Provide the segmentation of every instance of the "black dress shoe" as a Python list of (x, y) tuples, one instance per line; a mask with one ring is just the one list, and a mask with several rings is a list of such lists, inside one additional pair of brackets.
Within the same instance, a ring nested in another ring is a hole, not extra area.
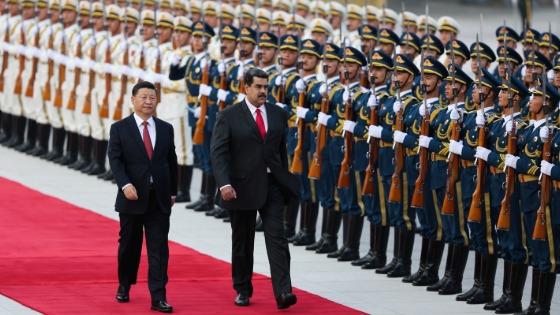
[(250, 303), (249, 298), (248, 296), (241, 293), (239, 293), (234, 301), (237, 306), (249, 306)]
[(160, 312), (167, 313), (172, 313), (173, 309), (171, 305), (170, 305), (165, 301), (152, 301), (151, 306), (151, 310), (156, 310)]
[(119, 285), (116, 297), (117, 302), (122, 303), (130, 302), (129, 301), (129, 296), (130, 286), (120, 285)]
[(297, 301), (297, 299), (296, 295), (290, 292), (291, 293), (282, 293), (282, 295), (276, 299), (278, 309), (285, 309), (291, 306), (291, 305), (295, 305)]

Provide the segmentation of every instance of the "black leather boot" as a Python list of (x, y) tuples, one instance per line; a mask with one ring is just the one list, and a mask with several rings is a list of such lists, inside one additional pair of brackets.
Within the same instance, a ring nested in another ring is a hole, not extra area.
[(480, 281), (481, 275), (481, 267), (482, 253), (478, 252), (475, 252), (474, 276), (474, 282), (473, 286), (469, 290), (464, 293), (457, 295), (456, 300), (457, 301), (466, 301), (474, 295), (477, 291), (481, 290), (481, 285), (480, 287), (481, 279)]
[[(303, 221), (304, 221), (303, 217), (307, 211), (307, 203), (303, 201), (300, 201), (299, 204), (295, 203), (285, 208), (284, 219), (284, 225), (287, 237), (288, 242), (292, 243), (301, 237), (303, 233), (302, 229), (303, 227)], [(296, 227), (298, 212), (301, 216), (299, 230), (296, 234)], [(297, 210), (301, 207), (301, 212)]]
[(343, 237), (343, 245), (339, 248), (336, 250), (327, 254), (328, 259), (329, 258), (338, 258), (345, 250), (348, 245), (348, 232), (349, 214), (347, 213), (343, 213), (342, 215)]
[(323, 208), (322, 213), (322, 224), (320, 238), (314, 243), (308, 246), (306, 246), (306, 250), (315, 251), (320, 247), (324, 240), (324, 236), (326, 228), (327, 216), (328, 208)]
[(429, 242), (425, 268), (423, 272), (417, 279), (413, 280), (413, 286), (428, 286), (437, 283), (439, 280), (439, 270), (445, 245), (444, 241), (433, 240), (429, 240)]
[(305, 246), (313, 244), (315, 241), (315, 237), (316, 227), (318, 216), (319, 207), (318, 203), (307, 202), (305, 207), (306, 211), (302, 212), (303, 226), (302, 235), (292, 243), (296, 246)]
[(540, 272), (538, 302), (534, 315), (549, 315), (550, 311), (551, 303), (555, 287), (557, 276), (556, 272), (550, 273)]
[(395, 227), (394, 228), (394, 241), (393, 258), (388, 264), (383, 267), (379, 268), (377, 268), (375, 272), (378, 274), (386, 274), (392, 270), (394, 269), (397, 264), (398, 259), (399, 247), (400, 239), (399, 241), (400, 236), (399, 229)]
[(95, 140), (96, 145), (94, 148), (94, 164), (92, 168), (87, 171), (88, 176), (89, 175), (95, 176), (106, 173), (105, 161), (107, 153), (108, 141), (104, 140)]
[(364, 218), (363, 216), (348, 216), (348, 238), (347, 245), (346, 249), (342, 252), (338, 258), (338, 261), (351, 261), (359, 258), (359, 253), (360, 241), (363, 228)]
[(204, 202), (207, 198), (205, 195), (206, 195), (206, 190), (205, 192), (206, 187), (206, 183), (207, 177), (202, 172), (201, 181), (201, 185), (200, 196), (198, 200), (194, 202), (190, 203), (185, 206), (186, 209), (193, 209), (197, 207)]
[(444, 275), (437, 283), (430, 285), (427, 287), (427, 291), (431, 291), (436, 292), (445, 285), (449, 277), (449, 274), (451, 266), (453, 254), (453, 244), (449, 243), (447, 247), (448, 248)]
[(50, 132), (51, 128), (50, 125), (44, 124), (38, 124), (37, 129), (37, 139), (36, 146), (32, 150), (27, 152), (29, 155), (34, 156), (40, 156), (46, 154), (48, 151), (48, 144), (50, 136)]
[(497, 300), (493, 302), (485, 304), (483, 308), (485, 310), (496, 310), (496, 308), (505, 302), (507, 298), (507, 291), (510, 285), (512, 261), (510, 260), (504, 260), (504, 270), (502, 290), (503, 292), (501, 297)]
[(351, 262), (352, 266), (361, 266), (372, 260), (374, 256), (375, 246), (374, 247), (375, 241), (376, 228), (377, 226), (372, 223), (369, 224), (370, 228), (370, 247), (366, 255), (362, 257)]
[(65, 141), (66, 135), (66, 131), (62, 128), (53, 128), (52, 146), (52, 150), (46, 154), (40, 157), (48, 161), (52, 161), (61, 157), (62, 157), (63, 153), (63, 149)]
[(519, 313), (517, 314), (524, 315), (531, 315), (535, 314), (535, 311), (537, 307), (539, 295), (540, 285), (539, 286), (541, 272), (539, 268), (537, 267), (533, 267), (532, 270), (532, 281), (531, 292), (530, 303), (527, 309), (526, 309)]
[(53, 162), (64, 166), (72, 164), (76, 162), (78, 153), (78, 134), (74, 132), (67, 132), (67, 148), (66, 153), (62, 158), (54, 160)]
[(450, 271), (449, 279), (441, 289), (440, 287), (439, 294), (442, 295), (452, 295), (457, 294), (462, 292), (462, 282), (466, 265), (468, 260), (469, 250), (470, 250), (468, 245), (466, 246), (462, 244), (455, 244), (453, 251), (452, 263)]
[(522, 311), (522, 302), (523, 292), (527, 275), (528, 269), (528, 265), (520, 263), (512, 263), (510, 286), (507, 292), (507, 297), (503, 304), (496, 308), (496, 314), (507, 314), (514, 313)]
[(387, 250), (390, 226), (376, 225), (375, 229), (374, 250), (373, 258), (368, 262), (364, 264), (361, 268), (364, 269), (376, 269), (384, 267), (386, 263), (387, 258), (386, 253)]
[[(198, 206), (192, 209), (197, 212), (209, 211), (214, 209), (214, 198), (216, 191), (216, 182), (213, 173), (205, 172), (203, 173), (206, 178), (205, 183), (206, 183), (205, 194), (205, 200)], [(224, 218), (226, 217), (221, 217)]]
[(321, 254), (329, 253), (337, 250), (338, 248), (337, 239), (338, 241), (338, 232), (340, 228), (342, 215), (340, 211), (337, 211), (331, 208), (327, 210), (327, 218), (326, 227), (324, 235), (324, 240), (322, 244), (317, 248), (316, 253)]
[(495, 254), (490, 255), (490, 254), (485, 253), (481, 255), (480, 279), (479, 288), (467, 301), (467, 304), (483, 304), (492, 302), (494, 298), (494, 284), (497, 266), (497, 255)]
[(186, 188), (185, 185), (185, 179), (188, 166), (184, 165), (178, 165), (177, 180), (177, 188), (178, 188), (175, 203), (180, 203), (187, 202), (186, 198), (188, 193), (189, 192), (185, 193)]
[(8, 141), (11, 137), (12, 127), (11, 128), (12, 121), (11, 114), (5, 113), (7, 112), (2, 112), (1, 122), (0, 135), (0, 144), (3, 144)]
[(35, 120), (29, 119), (27, 121), (27, 131), (26, 138), (25, 142), (14, 148), (17, 150), (24, 153), (34, 148), (37, 140), (37, 124)]
[(72, 170), (73, 169), (80, 171), (86, 167), (91, 164), (92, 156), (92, 137), (86, 136), (78, 135), (78, 142), (79, 152), (77, 161), (69, 166)]
[(11, 137), (9, 141), (5, 143), (5, 146), (11, 148), (15, 148), (23, 143), (27, 119), (25, 117), (21, 116), (12, 116), (12, 132)]
[(190, 202), (191, 200), (190, 191), (192, 179), (193, 171), (194, 167), (192, 165), (188, 165), (184, 167), (186, 168), (185, 169), (183, 181), (183, 189), (184, 201), (182, 202)]
[(429, 246), (429, 238), (425, 237), (422, 237), (422, 241), (420, 258), (419, 267), (417, 271), (409, 276), (406, 276), (401, 280), (405, 283), (412, 283), (412, 282), (420, 277), (424, 271), (426, 266), (427, 260), (427, 254)]
[(411, 257), (413, 249), (415, 236), (415, 230), (409, 230), (403, 229), (399, 231), (400, 235), (399, 253), (399, 257), (396, 266), (386, 275), (390, 278), (398, 278), (408, 276), (410, 276), (411, 272)]

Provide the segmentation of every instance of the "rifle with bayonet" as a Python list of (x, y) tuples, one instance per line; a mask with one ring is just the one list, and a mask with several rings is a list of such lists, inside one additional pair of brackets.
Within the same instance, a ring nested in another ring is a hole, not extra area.
[[(360, 75), (360, 86), (366, 88), (370, 87), (369, 77), (370, 71), (369, 72), (369, 67), (363, 67), (361, 72)], [(367, 12), (368, 0), (364, 0), (364, 8), (365, 12), (364, 19), (362, 19), (362, 27), (367, 24)], [(370, 45), (369, 49), (370, 53), (373, 48), (371, 44), (373, 43), (370, 39)], [(365, 51), (365, 47), (366, 46), (362, 45), (362, 51)], [(363, 20), (365, 19), (366, 21)], [(362, 31), (363, 33), (363, 28)]]
[[(204, 95), (200, 95), (200, 115), (196, 123), (195, 131), (193, 137), (193, 144), (202, 145), (204, 144), (204, 133), (206, 122), (206, 118), (208, 107), (208, 96)], [(201, 84), (208, 85), (209, 81), (209, 74), (210, 62), (208, 52), (208, 45), (205, 31), (206, 31), (204, 22), (202, 22), (203, 32), (202, 37), (203, 47), (205, 55), (201, 61), (204, 59), (206, 63), (202, 72)], [(204, 21), (204, 13), (202, 13), (202, 17), (201, 21)]]
[[(487, 163), (482, 159), (477, 159), (476, 163), (477, 165), (477, 172), (476, 179), (477, 179), (475, 191), (473, 192), (471, 204), (468, 217), (468, 222), (480, 222), (482, 218), (482, 207), (484, 203), (484, 188), (486, 180), (486, 169)], [(485, 115), (484, 111), (486, 95), (482, 92), (482, 68), (478, 33), (476, 38), (477, 48), (477, 72), (478, 80), (477, 87), (479, 96), (480, 110), (483, 116)], [(486, 122), (482, 125), (478, 125), (478, 146), (482, 147), (486, 147), (486, 137), (488, 130)]]
[[(47, 64), (47, 79), (43, 88), (42, 93), (42, 97), (44, 101), (51, 101), (51, 90), (52, 86), (51, 82), (54, 74), (54, 60), (49, 57)], [(51, 20), (49, 24), (49, 28), (48, 51), (52, 54), (54, 47), (54, 30), (52, 26), (52, 20), (51, 21), (52, 16), (51, 12), (49, 10), (48, 15), (48, 19)], [(3, 79), (3, 74), (1, 78)]]
[[(140, 23), (141, 27), (139, 31), (140, 39), (141, 39), (140, 44), (139, 53), (140, 55), (139, 60), (139, 64), (138, 66), (140, 70), (140, 73), (145, 70), (146, 66), (145, 65), (145, 55), (144, 50), (145, 48), (144, 43), (145, 45), (144, 36), (144, 32), (143, 23)], [(144, 1), (141, 1), (140, 17), (142, 15), (144, 7)], [(137, 82), (138, 83), (142, 82), (144, 80), (139, 76)]]
[[(82, 71), (81, 67), (76, 67), (74, 75), (74, 85), (69, 95), (69, 99), (67, 105), (67, 110), (75, 110), (76, 105), (77, 93), (76, 94), (78, 86), (79, 88)], [(80, 33), (82, 31), (78, 29), (76, 36), (78, 36), (77, 49), (75, 59), (82, 61), (82, 37)], [(78, 25), (80, 19), (76, 19)]]
[[(122, 116), (124, 100), (127, 90), (128, 80), (128, 76), (123, 69), (121, 79), (121, 86), (119, 98), (117, 99), (115, 109), (113, 116), (113, 121), (118, 121), (122, 119)], [(124, 35), (124, 48), (123, 61), (122, 68), (125, 69), (129, 67), (129, 54), (128, 31), (128, 12), (125, 10), (128, 8), (124, 8), (125, 12), (124, 23), (124, 29), (123, 27)]]
[[(156, 27), (156, 30), (155, 35), (156, 43), (156, 47), (154, 47), (156, 54), (157, 54), (155, 64), (154, 71), (156, 76), (160, 75), (162, 71), (162, 67), (161, 54), (159, 42), (159, 34)], [(158, 105), (161, 103), (161, 97), (162, 91), (161, 84), (160, 80), (155, 80), (155, 84), (154, 84), (157, 92), (156, 99), (157, 99), (156, 104), (156, 110)], [(158, 18), (157, 14), (159, 3), (157, 2), (155, 3), (154, 12), (154, 18), (156, 22), (156, 26), (157, 26), (157, 22)]]
[[(294, 156), (292, 160), (291, 172), (295, 174), (301, 174), (303, 171), (303, 160), (302, 160), (304, 148), (304, 139), (305, 135), (306, 127), (305, 119), (299, 118), (297, 120), (297, 144), (294, 150)], [(305, 79), (303, 78), (303, 62), (301, 58), (301, 34), (298, 28), (298, 39), (297, 43), (298, 47), (298, 61), (299, 75), (301, 80)], [(298, 96), (298, 106), (302, 107), (306, 107), (305, 99), (307, 94), (305, 90), (300, 92)]]
[[(366, 169), (364, 183), (362, 190), (362, 195), (375, 195), (375, 188), (376, 170), (378, 158), (378, 154), (379, 140), (376, 138), (368, 136), (367, 141), (369, 145), (369, 149), (367, 154), (368, 160), (368, 165)], [(370, 39), (370, 48), (368, 54), (368, 65), (370, 88), (370, 94), (375, 98), (375, 102), (377, 105), (376, 86), (376, 77), (372, 70), (373, 39)], [(370, 107), (369, 125), (377, 126), (379, 122), (377, 106)]]
[[(219, 21), (220, 26), (218, 34), (218, 42), (220, 43), (220, 47), (221, 61), (220, 61), (224, 67), (224, 72), (220, 74), (220, 81), (219, 85), (220, 89), (225, 90), (226, 90), (227, 86), (227, 82), (226, 79), (227, 75), (227, 71), (226, 67), (227, 65), (225, 62), (225, 47), (222, 42), (222, 38), (223, 32), (222, 33), (223, 25), (223, 15), (221, 12), (220, 16)], [(227, 105), (225, 101), (221, 100), (219, 100), (219, 109), (220, 111), (226, 108)], [(220, 10), (222, 10), (221, 0), (220, 2)]]
[[(36, 74), (38, 67), (39, 57), (38, 59), (37, 52), (39, 51), (40, 39), (40, 30), (39, 21), (37, 17), (37, 22), (35, 27), (36, 31), (33, 42), (33, 47), (36, 52), (33, 57), (32, 63), (32, 67), (25, 94), (26, 97), (33, 98), (34, 94), (34, 86), (36, 78)], [(37, 11), (37, 7), (35, 7), (35, 16), (38, 16)]]
[(245, 57), (245, 53), (246, 53), (243, 47), (243, 37), (242, 39), (243, 33), (243, 29), (244, 27), (242, 23), (242, 14), (240, 14), (239, 17), (240, 32), (239, 37), (239, 55), (240, 64), (237, 71), (241, 73), (240, 77), (238, 72), (239, 82), (239, 86), (238, 90), (239, 94), (243, 94), (244, 95), (246, 94), (244, 78)]
[[(0, 92), (4, 92), (5, 72), (8, 67), (9, 52), (5, 49), (4, 49), (2, 53), (2, 67), (0, 75)], [(6, 23), (4, 36), (4, 40), (3, 40), (5, 45), (9, 45), (10, 24), (9, 21), (9, 9), (7, 4), (5, 7), (5, 9)], [(49, 15), (50, 17), (50, 12)]]
[[(23, 91), (22, 90), (22, 79), (23, 73), (25, 69), (25, 55), (22, 50), (19, 54), (19, 70), (18, 74), (16, 78), (14, 89), (14, 94), (19, 95), (21, 95)], [(22, 12), (23, 11), (21, 7), (20, 6), (19, 12), (20, 10), (20, 16), (22, 16), (22, 18), (20, 24), (20, 44), (23, 49), (26, 45), (24, 22)]]
[[(350, 172), (352, 171), (353, 153), (353, 134), (344, 130), (343, 134), (344, 140), (344, 157), (341, 166), (338, 183), (338, 188), (350, 188)], [(349, 72), (347, 66), (347, 55), (346, 38), (344, 38), (342, 48), (344, 51), (344, 58), (343, 62), (344, 66), (345, 88), (347, 92), (348, 96), (345, 102), (345, 120), (353, 121), (353, 105), (352, 94), (349, 87), (350, 81)]]
[[(102, 105), (100, 109), (100, 113), (99, 114), (100, 118), (109, 118), (109, 96), (111, 92), (112, 88), (112, 76), (111, 72), (106, 70), (105, 73), (105, 94), (102, 100)], [(111, 50), (111, 36), (109, 32), (106, 17), (106, 13), (103, 9), (103, 20), (104, 28), (106, 35), (106, 40), (107, 42), (105, 54), (105, 62), (106, 66), (103, 68), (107, 68), (107, 65), (112, 65)]]
[[(89, 58), (88, 62), (90, 63), (89, 70), (89, 79), (88, 90), (84, 100), (84, 104), (83, 108), (82, 113), (87, 115), (91, 114), (92, 102), (92, 94), (95, 87), (96, 75), (93, 64), (96, 60), (96, 47), (97, 49), (96, 34), (93, 19), (93, 1), (90, 4), (90, 28), (92, 32), (91, 41), (90, 39), (91, 44)], [(83, 62), (86, 63), (85, 59)]]
[[(403, 146), (401, 143), (393, 142), (394, 154), (394, 171), (391, 180), (391, 185), (388, 200), (390, 202), (402, 202), (402, 172), (404, 165), (404, 153)], [(393, 57), (393, 61), (394, 65), (393, 70), (393, 83), (396, 89), (395, 98), (396, 96), (396, 102), (398, 102), (402, 105), (395, 118), (396, 122), (395, 130), (403, 132), (404, 130), (404, 105), (401, 100), (400, 91), (400, 82), (397, 75), (397, 71), (396, 50), (394, 50)]]
[[(66, 67), (65, 63), (67, 62), (67, 59), (63, 61), (61, 60), (59, 66), (59, 70), (58, 77), (59, 77), (57, 89), (56, 89), (53, 103), (54, 107), (62, 107), (62, 100), (63, 98), (62, 87), (65, 81)], [(63, 22), (62, 21), (61, 38), (60, 54), (62, 59), (66, 58), (66, 36)], [(60, 5), (59, 16), (62, 16), (62, 7)]]

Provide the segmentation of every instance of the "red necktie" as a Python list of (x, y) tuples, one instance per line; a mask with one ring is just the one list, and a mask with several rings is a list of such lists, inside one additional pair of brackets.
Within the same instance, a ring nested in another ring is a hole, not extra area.
[(266, 138), (266, 131), (263, 118), (262, 117), (261, 112), (259, 108), (257, 108), (256, 113), (256, 123), (259, 130), (264, 141)]
[(153, 149), (151, 140), (150, 135), (148, 131), (148, 123), (149, 122), (145, 121), (141, 124), (144, 126), (143, 135), (143, 140), (145, 148), (149, 158), (151, 159), (152, 157)]

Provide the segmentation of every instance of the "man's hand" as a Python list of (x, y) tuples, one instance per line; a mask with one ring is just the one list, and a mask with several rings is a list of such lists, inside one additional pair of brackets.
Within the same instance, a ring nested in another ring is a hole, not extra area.
[(124, 188), (123, 193), (124, 191), (125, 197), (129, 200), (138, 200), (138, 197), (137, 192), (134, 186), (132, 185), (128, 185), (128, 186)]
[(236, 193), (233, 187), (231, 186), (228, 186), (221, 188), (220, 191), (222, 198), (225, 201), (229, 201), (237, 198)]

